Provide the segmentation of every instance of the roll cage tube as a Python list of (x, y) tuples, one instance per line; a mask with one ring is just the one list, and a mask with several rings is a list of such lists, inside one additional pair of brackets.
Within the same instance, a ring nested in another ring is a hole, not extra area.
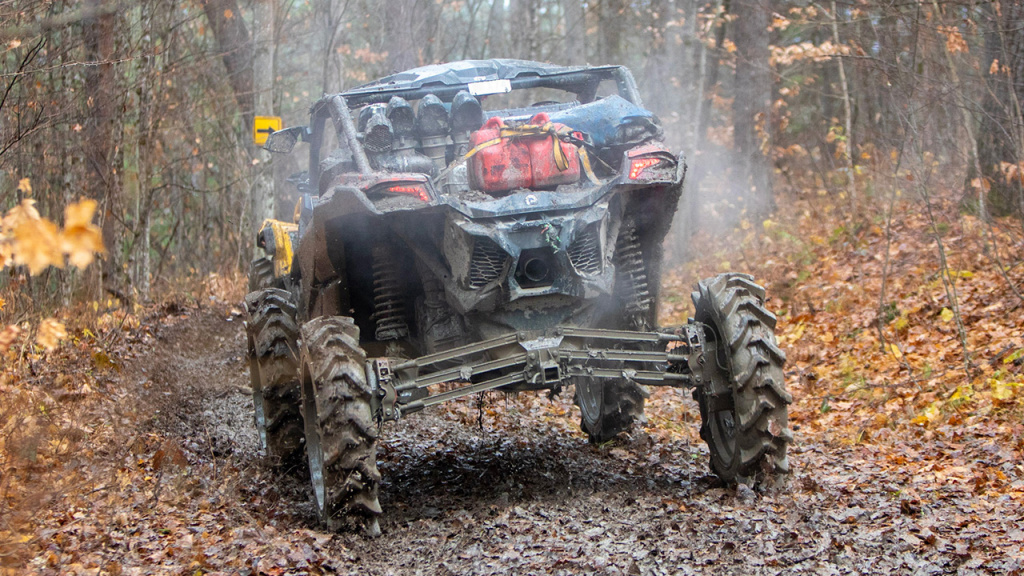
[[(575, 93), (582, 104), (593, 101), (599, 84), (603, 80), (615, 80), (620, 96), (638, 106), (643, 106), (636, 83), (628, 69), (620, 66), (610, 67), (546, 75), (523, 75), (509, 79), (512, 89), (547, 88), (559, 89)], [(355, 108), (372, 103), (387, 103), (392, 96), (400, 96), (408, 100), (418, 100), (431, 93), (444, 101), (451, 101), (459, 91), (466, 90), (468, 83), (454, 84), (431, 83), (420, 86), (404, 88), (388, 86), (362, 91), (356, 88), (344, 94), (350, 108)], [(331, 99), (327, 97), (316, 104)]]
[(365, 153), (356, 136), (356, 129), (349, 112), (350, 108), (342, 95), (337, 94), (326, 96), (315, 103), (311, 109), (310, 135), (309, 139), (310, 147), (310, 183), (318, 182), (320, 175), (320, 157), (323, 145), (324, 125), (329, 117), (332, 121), (339, 146), (347, 148), (351, 153), (358, 171), (362, 174), (367, 175), (373, 172)]
[[(437, 83), (411, 88), (382, 87), (369, 92), (361, 92), (357, 87), (345, 95), (337, 94), (325, 96), (311, 106), (310, 140), (310, 183), (318, 182), (320, 174), (319, 162), (323, 144), (323, 130), (326, 119), (331, 118), (340, 145), (346, 146), (352, 154), (358, 170), (365, 175), (371, 172), (365, 153), (355, 137), (355, 129), (346, 108), (350, 110), (370, 103), (387, 103), (392, 96), (400, 96), (409, 100), (421, 99), (429, 94), (434, 94), (444, 101), (451, 101), (458, 92), (466, 89), (467, 83), (448, 85)], [(566, 90), (575, 93), (581, 103), (593, 102), (600, 81), (611, 79), (615, 81), (620, 97), (640, 107), (644, 107), (635, 80), (629, 70), (620, 65), (600, 68), (547, 75), (530, 74), (509, 79), (513, 90), (543, 87)]]

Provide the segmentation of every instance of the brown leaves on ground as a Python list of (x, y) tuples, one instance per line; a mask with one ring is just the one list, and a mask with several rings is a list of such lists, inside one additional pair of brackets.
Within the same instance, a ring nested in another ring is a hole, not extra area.
[[(960, 215), (937, 229), (910, 205), (899, 205), (889, 232), (882, 212), (851, 219), (822, 214), (812, 202), (798, 201), (791, 214), (715, 237), (697, 237), (705, 255), (665, 274), (662, 324), (685, 323), (693, 281), (727, 270), (750, 271), (768, 286), (769, 306), (779, 317), (777, 333), (789, 357), (786, 380), (795, 400), (791, 410), (793, 476), (788, 490), (772, 494), (722, 487), (707, 472), (707, 450), (699, 437), (700, 415), (685, 390), (654, 389), (647, 404), (648, 426), (603, 446), (589, 446), (579, 430), (570, 390), (553, 399), (531, 394), (464, 399), (384, 427), (380, 458), (384, 536), (372, 541), (353, 533), (325, 534), (315, 523), (303, 474), (268, 469), (255, 452), (240, 316), (223, 305), (201, 310), (175, 304), (142, 318), (114, 309), (82, 327), (69, 320), (67, 343), (0, 377), (0, 571), (51, 574), (519, 573), (564, 574), (1020, 573), (1024, 566), (1024, 401), (1020, 387), (1024, 354), (1022, 306), (1005, 280), (1024, 281), (1020, 233)], [(935, 233), (940, 232), (949, 265), (943, 275), (937, 263)], [(969, 363), (965, 362), (956, 319), (965, 326)], [(995, 253), (1006, 266), (1002, 272), (993, 265)]]
[[(983, 541), (993, 547), (974, 558), (1001, 558), (1019, 570), (1024, 560), (1024, 548), (1015, 527), (1024, 522), (1024, 307), (1018, 293), (1024, 285), (1024, 240), (1016, 221), (986, 223), (961, 211), (955, 201), (938, 198), (930, 209), (943, 216), (934, 222), (920, 202), (896, 202), (887, 232), (885, 207), (864, 210), (856, 219), (830, 217), (812, 200), (798, 202), (788, 213), (751, 230), (698, 241), (717, 248), (667, 275), (667, 293), (684, 295), (693, 279), (732, 269), (749, 271), (768, 287), (769, 306), (778, 316), (777, 337), (788, 355), (787, 382), (794, 399), (789, 418), (797, 439), (792, 460), (811, 487), (828, 484), (846, 494), (886, 494), (901, 506), (901, 515), (916, 518), (912, 534), (900, 536), (918, 550), (934, 549), (936, 539), (952, 550), (974, 550)], [(691, 309), (682, 297), (666, 305), (668, 324), (684, 322)], [(871, 512), (868, 497), (850, 499)], [(963, 324), (966, 352), (959, 336), (958, 321)], [(946, 267), (941, 267), (938, 241), (945, 253)]]

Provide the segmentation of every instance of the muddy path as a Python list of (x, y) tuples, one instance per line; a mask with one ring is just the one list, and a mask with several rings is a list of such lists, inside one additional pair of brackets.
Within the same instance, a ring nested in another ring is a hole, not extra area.
[[(768, 494), (722, 487), (707, 472), (707, 450), (697, 438), (696, 408), (683, 391), (657, 391), (648, 404), (651, 426), (603, 446), (591, 446), (579, 431), (570, 391), (555, 398), (495, 395), (434, 409), (384, 428), (380, 459), (383, 536), (372, 540), (353, 533), (326, 534), (317, 526), (302, 470), (274, 470), (261, 459), (252, 423), (242, 319), (237, 309), (226, 305), (181, 313), (162, 319), (121, 377), (142, 383), (141, 409), (153, 412), (134, 432), (131, 463), (143, 479), (93, 503), (92, 515), (114, 519), (107, 535), (71, 534), (102, 563), (117, 560), (117, 573), (312, 574), (767, 574), (1010, 573), (1021, 568), (1022, 515), (1014, 500), (988, 500), (969, 483), (932, 486), (924, 476), (892, 469), (888, 449), (844, 445), (825, 438), (800, 437), (790, 453), (796, 471), (787, 492)], [(976, 446), (959, 446), (965, 463), (980, 453), (990, 462), (1013, 457), (980, 439)], [(900, 441), (919, 456), (934, 448), (922, 438)], [(1022, 482), (1014, 462), (1007, 461), (1008, 482)]]

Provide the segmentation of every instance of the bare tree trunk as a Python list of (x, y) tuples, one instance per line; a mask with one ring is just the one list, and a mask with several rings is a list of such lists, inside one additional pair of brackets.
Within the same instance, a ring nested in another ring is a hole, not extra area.
[(337, 48), (342, 41), (342, 22), (348, 7), (349, 0), (345, 0), (339, 3), (338, 0), (326, 0), (317, 5), (317, 16), (322, 29), (320, 30), (322, 55), (321, 88), (324, 93), (332, 93), (339, 92), (344, 89), (344, 71), (343, 60), (337, 52)]
[(492, 1), (491, 8), (484, 36), (486, 39), (486, 44), (481, 45), (486, 49), (479, 52), (482, 58), (485, 54), (489, 57), (499, 57), (508, 54), (506, 46), (507, 40), (504, 33), (506, 16), (503, 1)]
[[(273, 66), (275, 45), (274, 32), (274, 0), (258, 0), (254, 3), (253, 60), (253, 81), (255, 90), (255, 114), (260, 115), (274, 116), (275, 109), (273, 100), (274, 72)], [(253, 183), (252, 202), (252, 222), (254, 227), (259, 227), (264, 219), (275, 217), (275, 202), (270, 153), (258, 148), (253, 155), (260, 161), (256, 166), (257, 173)]]
[(114, 52), (115, 14), (101, 10), (101, 0), (87, 0), (91, 15), (83, 21), (83, 31), (86, 60), (93, 64), (85, 68), (85, 82), (86, 104), (84, 124), (88, 141), (84, 153), (87, 166), (87, 193), (96, 200), (101, 208), (100, 216), (103, 241), (108, 253), (101, 276), (116, 284), (120, 269), (120, 259), (118, 223), (114, 215), (119, 205), (116, 187), (116, 172), (113, 165), (114, 149), (113, 143), (114, 97), (114, 72), (111, 62)]
[(768, 35), (769, 9), (762, 3), (766, 0), (733, 0), (733, 12), (736, 16), (732, 36), (736, 45), (735, 96), (733, 105), (734, 141), (740, 161), (734, 192), (750, 214), (756, 217), (767, 213), (774, 205), (769, 161), (766, 152), (770, 143), (770, 118), (771, 78), (769, 66), (769, 39)]
[(515, 24), (513, 35), (516, 56), (523, 59), (536, 59), (540, 57), (540, 42), (538, 36), (540, 32), (539, 27), (537, 0), (512, 0), (510, 5), (511, 9), (512, 20)]
[(202, 5), (208, 21), (216, 39), (228, 75), (228, 79), (247, 127), (251, 125), (254, 107), (253, 88), (253, 74), (252, 70), (253, 54), (249, 34), (242, 19), (237, 0), (202, 0)]
[(628, 7), (628, 0), (600, 0), (599, 25), (600, 35), (599, 50), (600, 64), (622, 64), (622, 29)]
[(433, 0), (388, 0), (384, 5), (384, 41), (391, 69), (389, 72), (397, 72), (418, 66), (426, 53), (430, 41), (429, 32), (435, 23), (432, 17)]
[[(730, 11), (730, 0), (717, 0), (714, 9), (717, 17), (721, 10), (721, 17), (715, 31), (715, 41), (712, 52), (701, 48), (699, 78), (700, 76), (700, 87), (696, 104), (697, 110), (694, 129), (695, 141), (699, 142), (703, 141), (710, 118), (711, 102), (705, 93), (707, 89), (715, 87), (719, 81), (720, 70), (718, 49), (723, 45), (727, 28), (727, 22), (724, 18)], [(707, 68), (709, 59), (711, 66), (709, 71)]]
[(561, 0), (565, 32), (564, 44), (565, 58), (565, 64), (584, 65), (588, 60), (586, 25), (586, 7), (582, 0)]
[[(841, 56), (837, 58), (838, 70), (844, 110), (845, 155), (847, 174), (847, 188), (850, 201), (856, 200), (855, 163), (854, 159), (851, 102), (844, 62)], [(832, 15), (831, 24), (833, 39), (836, 46), (840, 46), (841, 42), (838, 29), (838, 17), (837, 2), (832, 0)]]
[(1024, 119), (1021, 113), (1020, 102), (1024, 101), (1024, 53), (1024, 6), (1017, 2), (1000, 2), (998, 10), (989, 5), (984, 8), (987, 21), (985, 36), (985, 56), (981, 71), (989, 88), (983, 103), (983, 113), (977, 140), (978, 153), (982, 174), (991, 186), (988, 196), (991, 211), (993, 215), (1024, 214), (1024, 195), (1019, 178), (1014, 181), (1006, 178), (1002, 171), (1002, 162), (1018, 165), (1022, 162)]

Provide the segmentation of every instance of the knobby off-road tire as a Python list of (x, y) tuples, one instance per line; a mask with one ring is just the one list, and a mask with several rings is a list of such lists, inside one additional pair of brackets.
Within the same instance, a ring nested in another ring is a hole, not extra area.
[(282, 288), (281, 283), (275, 278), (273, 261), (266, 257), (260, 257), (251, 261), (248, 277), (248, 283), (249, 291), (252, 292), (269, 288)]
[(359, 329), (349, 317), (322, 317), (310, 321), (302, 327), (302, 394), (307, 453), (315, 503), (319, 518), (329, 529), (336, 530), (351, 524), (362, 526), (370, 536), (377, 536), (380, 532), (377, 516), (382, 512), (378, 500), (379, 474), (376, 463), (378, 429), (371, 410), (371, 390), (365, 374), (365, 352), (358, 346)]
[(584, 377), (575, 377), (574, 382), (575, 387), (574, 400), (581, 412), (581, 428), (588, 436), (591, 443), (599, 444), (609, 441), (621, 432), (631, 429), (634, 424), (641, 425), (647, 421), (643, 414), (645, 398), (649, 395), (639, 384), (625, 380), (606, 380)]
[(255, 422), (263, 449), (274, 464), (289, 465), (301, 462), (304, 441), (301, 416), (297, 342), (298, 330), (295, 320), (295, 307), (289, 292), (276, 289), (263, 289), (246, 296), (246, 308), (248, 313), (247, 332), (249, 346), (250, 378), (254, 404)]
[(787, 447), (793, 438), (788, 426), (788, 406), (793, 400), (785, 388), (783, 369), (785, 354), (777, 345), (774, 333), (776, 318), (764, 305), (765, 290), (749, 276), (741, 274), (723, 274), (700, 282), (692, 296), (696, 309), (694, 321), (706, 325), (707, 346), (717, 348), (717, 357), (707, 356), (704, 375), (710, 374), (716, 394), (705, 387), (696, 389), (694, 395), (699, 404), (702, 418), (701, 436), (710, 447), (710, 469), (725, 482), (767, 486), (784, 483), (789, 471)]

